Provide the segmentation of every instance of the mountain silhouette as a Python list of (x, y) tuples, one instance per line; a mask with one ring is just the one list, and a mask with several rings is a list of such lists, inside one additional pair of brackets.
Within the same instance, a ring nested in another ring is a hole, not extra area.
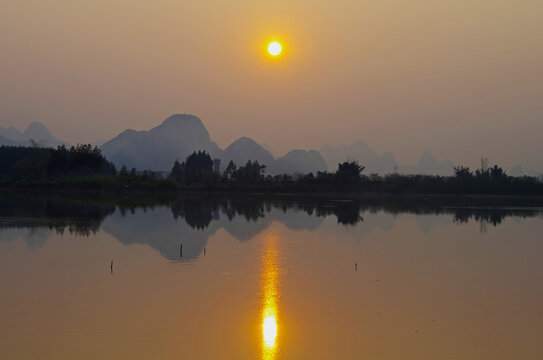
[(400, 168), (399, 172), (407, 174), (427, 174), (442, 175), (446, 176), (449, 175), (453, 175), (454, 171), (454, 163), (448, 160), (438, 161), (433, 156), (429, 151), (425, 151), (421, 156), (418, 162), (415, 166), (404, 166)]
[(27, 140), (24, 136), (22, 132), (11, 126), (6, 128), (0, 127), (0, 136), (1, 136), (12, 141), (16, 143), (19, 143)]
[(209, 227), (203, 230), (197, 230), (192, 228), (184, 221), (175, 219), (168, 208), (158, 207), (148, 211), (138, 209), (131, 213), (122, 214), (117, 211), (103, 222), (102, 229), (125, 245), (142, 244), (149, 246), (159, 251), (162, 256), (171, 261), (189, 261), (197, 259), (203, 251), (210, 236), (214, 234), (218, 228), (218, 222), (211, 222)]
[(396, 172), (404, 174), (419, 174), (452, 175), (454, 172), (454, 163), (448, 160), (439, 161), (428, 151), (424, 152), (416, 165), (401, 165), (397, 163), (392, 153), (388, 152), (380, 155), (370, 148), (368, 144), (362, 140), (360, 140), (350, 145), (342, 144), (334, 147), (329, 145), (323, 146), (320, 151), (331, 171), (336, 169), (338, 163), (345, 161), (351, 161), (355, 160), (365, 167), (364, 174), (370, 174), (375, 173), (383, 175)]
[(266, 164), (265, 172), (268, 174), (278, 174), (307, 173), (327, 170), (326, 164), (320, 153), (314, 150), (304, 151), (306, 150), (292, 150), (282, 157), (275, 159), (273, 155), (263, 146), (252, 139), (247, 137), (241, 137), (225, 149), (222, 158), (222, 162), (225, 168), (230, 160), (239, 165), (244, 165), (248, 160), (257, 161), (261, 164)]
[(222, 158), (223, 167), (226, 167), (229, 161), (232, 161), (238, 165), (245, 165), (249, 160), (258, 162), (267, 166), (266, 171), (267, 173), (273, 167), (275, 160), (272, 154), (262, 146), (252, 139), (248, 137), (241, 137), (228, 146), (224, 151)]
[(4, 136), (0, 135), (0, 146), (15, 146), (19, 144), (16, 142)]
[(379, 155), (372, 149), (371, 149), (367, 143), (362, 140), (359, 140), (351, 145), (341, 144), (335, 147), (328, 145), (324, 146), (319, 150), (327, 164), (330, 171), (335, 171), (339, 163), (346, 161), (351, 161), (355, 160), (365, 167), (364, 173), (369, 174), (373, 173), (384, 174), (393, 173), (398, 165), (391, 153), (387, 153)]
[(28, 127), (22, 132), (12, 127), (4, 128), (0, 127), (0, 145), (13, 146), (22, 146), (37, 145), (41, 147), (56, 147), (60, 145), (69, 145), (67, 142), (60, 140), (53, 136), (44, 124), (35, 121), (30, 123)]
[(184, 161), (193, 151), (206, 151), (214, 158), (221, 159), (221, 169), (225, 169), (229, 161), (233, 161), (237, 166), (243, 166), (249, 161), (257, 161), (266, 167), (265, 173), (269, 174), (303, 172), (313, 172), (326, 170), (326, 164), (318, 152), (314, 150), (307, 151), (301, 150), (292, 151), (281, 158), (277, 159), (264, 147), (251, 138), (243, 136), (232, 143), (223, 151), (216, 143), (211, 140), (209, 133), (200, 119), (194, 115), (186, 114), (177, 114), (169, 117), (159, 125), (147, 131), (125, 130), (114, 138), (104, 143), (101, 147), (103, 154), (119, 168), (124, 165), (130, 168), (134, 167), (141, 170), (170, 171), (175, 160)]
[(283, 156), (277, 159), (275, 165), (275, 171), (278, 173), (292, 173), (296, 172), (305, 173), (315, 173), (319, 171), (327, 171), (328, 169), (326, 162), (318, 151), (314, 150), (304, 151), (306, 150), (292, 150)]
[(101, 148), (104, 155), (118, 167), (124, 165), (142, 170), (150, 170), (169, 171), (176, 159), (182, 161), (195, 150), (206, 150), (213, 158), (221, 156), (222, 150), (211, 140), (207, 130), (199, 118), (193, 115), (185, 114), (177, 114), (169, 117), (158, 126), (146, 131), (126, 130), (113, 139), (103, 144)]
[(45, 125), (42, 124), (37, 122), (33, 122), (31, 123), (30, 123), (26, 130), (24, 130), (23, 134), (26, 138), (39, 139), (46, 139), (51, 138), (53, 137)]

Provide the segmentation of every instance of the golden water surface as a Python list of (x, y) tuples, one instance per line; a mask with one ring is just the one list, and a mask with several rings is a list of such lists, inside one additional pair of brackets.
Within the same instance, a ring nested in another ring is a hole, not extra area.
[[(476, 221), (457, 225), (447, 216), (392, 215), (383, 212), (363, 214), (364, 221), (352, 226), (339, 225), (334, 217), (316, 219), (309, 215), (276, 213), (251, 222), (217, 219), (204, 229), (193, 229), (164, 210), (156, 209), (107, 217), (98, 232), (84, 236), (42, 228), (1, 228), (0, 238), (0, 359), (454, 359), (543, 359), (543, 222), (541, 218), (507, 218), (498, 226), (488, 226), (484, 232)], [(163, 244), (165, 240), (175, 245), (170, 254)], [(178, 244), (183, 244), (181, 259)]]

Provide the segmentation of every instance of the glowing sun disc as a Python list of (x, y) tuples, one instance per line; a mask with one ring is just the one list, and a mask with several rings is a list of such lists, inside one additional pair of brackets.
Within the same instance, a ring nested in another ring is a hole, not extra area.
[(272, 41), (268, 46), (268, 51), (272, 56), (276, 56), (280, 54), (282, 50), (282, 48), (281, 44), (276, 41)]

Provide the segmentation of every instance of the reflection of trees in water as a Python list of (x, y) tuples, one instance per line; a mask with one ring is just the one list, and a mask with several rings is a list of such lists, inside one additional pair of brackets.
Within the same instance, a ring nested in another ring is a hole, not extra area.
[(315, 204), (306, 204), (294, 201), (270, 200), (264, 200), (257, 198), (215, 199), (183, 199), (172, 205), (171, 208), (174, 218), (183, 218), (187, 224), (194, 229), (203, 230), (208, 227), (213, 218), (218, 218), (219, 214), (224, 215), (230, 222), (236, 217), (242, 217), (248, 222), (255, 222), (264, 217), (274, 209), (280, 210), (286, 213), (290, 211), (302, 211), (311, 216), (323, 217), (334, 215), (338, 217), (338, 223), (345, 225), (353, 225), (363, 220), (360, 214), (360, 207), (357, 202), (349, 201), (339, 202), (332, 205), (323, 206)]
[(255, 199), (242, 199), (238, 198), (227, 201), (223, 201), (221, 205), (221, 211), (227, 216), (229, 220), (236, 216), (240, 216), (244, 217), (247, 222), (255, 222), (259, 219), (264, 217), (268, 213), (272, 210), (270, 204), (262, 201), (255, 201)]
[(310, 212), (316, 214), (316, 216), (321, 216), (325, 217), (335, 215), (337, 219), (338, 224), (345, 225), (355, 225), (364, 220), (360, 214), (362, 210), (359, 202), (355, 201), (342, 201), (337, 203), (333, 206), (326, 206), (324, 207), (316, 205)]
[[(542, 212), (537, 209), (518, 208), (518, 209), (494, 207), (475, 207), (481, 204), (474, 200), (452, 199), (416, 198), (380, 197), (352, 200), (293, 199), (283, 198), (254, 198), (181, 200), (171, 207), (175, 217), (180, 216), (193, 228), (202, 229), (208, 226), (213, 217), (211, 213), (222, 214), (230, 220), (237, 216), (243, 216), (247, 222), (255, 221), (266, 216), (273, 208), (286, 213), (290, 211), (302, 211), (311, 216), (322, 217), (335, 216), (339, 225), (355, 225), (363, 221), (362, 213), (373, 213), (384, 212), (396, 215), (404, 214), (425, 215), (452, 215), (455, 223), (462, 224), (471, 221), (497, 226), (502, 223), (505, 218), (515, 216), (524, 218), (540, 216)], [(196, 221), (196, 217), (204, 220)]]
[(248, 222), (255, 222), (259, 219), (264, 217), (271, 209), (270, 205), (260, 201), (248, 198), (244, 199), (216, 199), (197, 197), (179, 200), (171, 206), (171, 210), (175, 219), (182, 218), (190, 226), (195, 229), (202, 230), (209, 226), (211, 220), (216, 219), (222, 214), (231, 221), (237, 216), (241, 216)]
[(105, 214), (104, 216), (98, 219), (88, 218), (84, 218), (80, 219), (72, 217), (60, 218), (46, 218), (29, 221), (25, 219), (10, 218), (9, 220), (0, 222), (0, 228), (25, 229), (29, 229), (33, 230), (41, 228), (50, 230), (62, 235), (67, 232), (78, 236), (89, 236), (96, 233), (100, 228), (102, 220), (109, 214)]
[(241, 216), (248, 222), (254, 222), (264, 217), (274, 209), (286, 213), (290, 211), (297, 212), (302, 211), (311, 216), (321, 217), (336, 216), (338, 224), (354, 226), (363, 221), (362, 213), (372, 213), (385, 212), (395, 215), (404, 214), (427, 215), (452, 215), (455, 222), (461, 224), (473, 220), (477, 222), (497, 226), (507, 217), (516, 216), (526, 218), (540, 215), (541, 211), (536, 209), (484, 208), (475, 206), (479, 203), (469, 199), (471, 207), (467, 207), (466, 199), (451, 199), (380, 197), (352, 200), (330, 200), (299, 198), (265, 198), (255, 197), (221, 198), (217, 199), (197, 197), (190, 199), (181, 199), (171, 207), (175, 218), (184, 218), (188, 225), (195, 229), (203, 230), (210, 224), (211, 220), (221, 214), (225, 216), (231, 221), (237, 216)]
[(182, 218), (185, 220), (188, 225), (195, 229), (202, 230), (208, 227), (213, 218), (213, 214), (217, 212), (217, 205), (209, 201), (198, 201), (194, 199), (188, 199), (184, 201), (177, 202), (171, 206), (171, 210), (175, 219)]
[(472, 219), (480, 223), (490, 224), (494, 226), (501, 224), (506, 217), (520, 215), (525, 217), (524, 213), (519, 214), (519, 211), (504, 209), (497, 211), (497, 209), (478, 209), (475, 212), (474, 209), (456, 209), (454, 216), (454, 222), (461, 224), (464, 223), (468, 223)]
[(469, 222), (472, 220), (479, 223), (481, 232), (486, 232), (488, 225), (496, 226), (500, 224), (508, 217), (519, 217), (524, 219), (537, 216), (542, 217), (543, 212), (538, 210), (514, 209), (472, 209), (468, 208), (466, 209), (455, 209), (454, 217), (453, 221), (458, 224), (464, 224)]
[(63, 198), (57, 197), (47, 197), (24, 196), (20, 197), (4, 197), (0, 198), (0, 217), (4, 219), (0, 223), (0, 227), (6, 228), (25, 229), (35, 229), (42, 228), (52, 230), (59, 234), (63, 234), (66, 232), (80, 236), (88, 236), (97, 232), (103, 220), (114, 212), (116, 206), (71, 199), (68, 197)]
[(209, 226), (212, 220), (224, 216), (230, 221), (237, 217), (242, 217), (247, 222), (255, 222), (265, 217), (273, 210), (278, 210), (286, 214), (290, 212), (303, 212), (310, 216), (319, 217), (336, 216), (338, 224), (354, 226), (363, 221), (361, 214), (384, 212), (395, 215), (402, 214), (429, 215), (452, 215), (455, 223), (462, 224), (472, 221), (480, 222), (482, 231), (488, 224), (495, 226), (501, 224), (506, 217), (515, 216), (524, 218), (542, 216), (542, 211), (534, 209), (487, 207), (473, 199), (453, 198), (442, 199), (427, 197), (373, 197), (351, 200), (336, 200), (298, 197), (220, 196), (186, 196), (175, 200), (147, 199), (143, 201), (129, 201), (114, 199), (97, 199), (50, 196), (17, 196), (0, 196), (0, 228), (46, 228), (62, 234), (67, 231), (72, 234), (88, 236), (98, 231), (103, 220), (114, 212), (117, 205), (122, 216), (140, 209), (145, 212), (157, 206), (169, 205), (175, 219), (183, 219), (192, 229), (203, 230)]

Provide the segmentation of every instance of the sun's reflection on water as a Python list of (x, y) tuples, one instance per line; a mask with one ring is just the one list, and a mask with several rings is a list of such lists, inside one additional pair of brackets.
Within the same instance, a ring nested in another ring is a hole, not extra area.
[(262, 290), (262, 358), (265, 360), (271, 360), (276, 358), (278, 353), (278, 346), (277, 342), (278, 330), (278, 320), (279, 276), (279, 269), (277, 244), (278, 240), (277, 235), (271, 233), (266, 235), (264, 242), (264, 248), (262, 262), (261, 282)]

